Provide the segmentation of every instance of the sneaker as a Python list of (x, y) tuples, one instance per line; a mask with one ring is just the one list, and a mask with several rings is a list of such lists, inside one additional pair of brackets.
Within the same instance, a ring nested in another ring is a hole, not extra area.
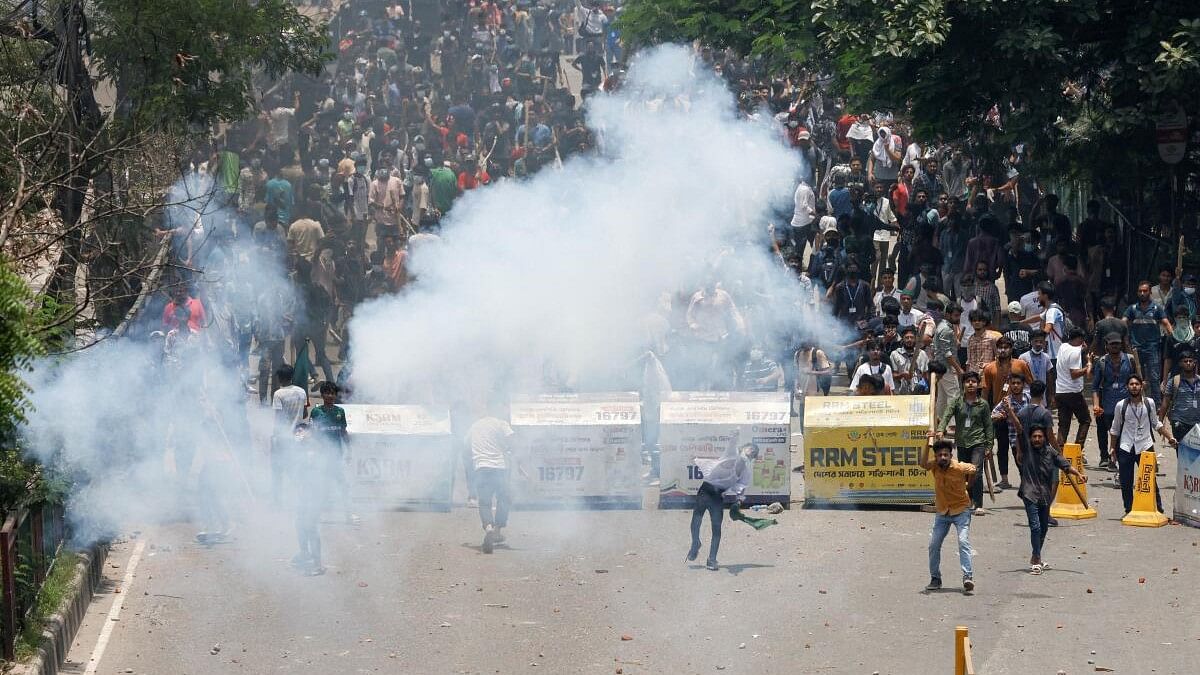
[(975, 516), (983, 516), (987, 515), (987, 511), (982, 507), (978, 507), (974, 509), (973, 514)]
[(323, 566), (316, 566), (306, 571), (306, 576), (320, 576), (325, 574), (326, 570)]
[(490, 554), (493, 553), (495, 532), (492, 526), (487, 526), (481, 548), (482, 552), (486, 554)]
[(1050, 517), (1048, 521), (1049, 526), (1052, 527), (1057, 527), (1059, 526), (1059, 522), (1056, 518), (1052, 517)]
[(1003, 478), (995, 487), (1003, 490), (1010, 489), (1013, 487), (1006, 478)]
[(970, 577), (965, 577), (963, 580), (963, 589), (965, 593), (969, 593), (973, 591), (975, 587), (974, 580)]
[(686, 556), (686, 562), (692, 562), (696, 560), (698, 556), (699, 548), (700, 550), (699, 544), (690, 548)]
[(505, 542), (506, 538), (502, 532), (502, 528), (496, 528), (494, 532), (493, 541), (496, 544), (500, 544)]
[(715, 571), (719, 570), (719, 566), (718, 562), (714, 559), (709, 559), (705, 565), (708, 570)]
[(925, 588), (926, 591), (931, 591), (938, 590), (942, 588), (942, 582), (941, 578), (937, 577), (931, 577), (930, 581)]
[(478, 502), (476, 498), (472, 497), (468, 497), (466, 504), (467, 508), (478, 508)]

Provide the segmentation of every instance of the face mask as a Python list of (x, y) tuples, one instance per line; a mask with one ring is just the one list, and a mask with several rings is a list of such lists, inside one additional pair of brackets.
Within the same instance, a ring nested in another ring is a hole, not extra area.
[(1184, 286), (1183, 291), (1186, 295), (1191, 296), (1196, 293), (1196, 287), (1190, 287)]
[(1040, 347), (1032, 347), (1031, 349), (1032, 353), (1036, 354), (1040, 354), (1043, 353), (1044, 349)]
[(432, 158), (425, 158), (424, 163), (425, 167), (431, 167), (433, 166), (433, 162)]
[(1173, 337), (1180, 342), (1189, 342), (1196, 336), (1190, 324), (1185, 320), (1174, 328), (1173, 333)]
[(1027, 243), (1023, 245), (1023, 247), (1024, 251), (1032, 253), (1035, 249), (1034, 245), (1030, 243)]
[(750, 350), (750, 359), (753, 361), (761, 361), (764, 355), (762, 350)]

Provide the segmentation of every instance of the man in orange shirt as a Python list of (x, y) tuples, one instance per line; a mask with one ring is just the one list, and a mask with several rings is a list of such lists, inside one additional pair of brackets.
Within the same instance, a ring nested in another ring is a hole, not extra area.
[[(1003, 335), (995, 342), (995, 359), (983, 367), (982, 375), (982, 388), (990, 405), (995, 406), (1007, 395), (1010, 374), (1015, 373), (1023, 374), (1026, 382), (1033, 382), (1033, 374), (1028, 364), (1021, 360), (1012, 357), (1013, 342), (1007, 335)], [(1007, 420), (994, 422), (999, 472), (1003, 477), (1008, 475), (1010, 446)]]
[(163, 325), (167, 330), (178, 329), (183, 321), (183, 313), (177, 312), (178, 308), (187, 308), (186, 321), (190, 333), (199, 333), (207, 324), (207, 319), (204, 307), (200, 300), (190, 297), (189, 290), (186, 284), (181, 283), (173, 288), (171, 292), (172, 301), (167, 304), (163, 311), (162, 320)]
[(969, 529), (972, 513), (972, 501), (968, 493), (968, 485), (978, 478), (975, 464), (953, 461), (954, 441), (940, 438), (932, 443), (934, 455), (931, 459), (927, 449), (922, 449), (920, 466), (933, 473), (935, 481), (935, 519), (930, 543), (928, 548), (930, 581), (924, 590), (935, 591), (942, 587), (940, 568), (941, 547), (952, 523), (957, 531), (960, 563), (963, 574), (963, 593), (970, 593), (974, 588)]

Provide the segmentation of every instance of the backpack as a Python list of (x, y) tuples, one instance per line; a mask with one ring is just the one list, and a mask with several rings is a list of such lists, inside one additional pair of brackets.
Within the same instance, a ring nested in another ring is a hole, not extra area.
[[(1057, 303), (1051, 303), (1049, 307), (1058, 309), (1063, 318), (1063, 333), (1057, 337), (1063, 342), (1067, 340), (1066, 336), (1075, 328), (1075, 324), (1071, 320), (1063, 308)], [(1057, 332), (1057, 327), (1055, 327), (1055, 332)]]
[[(1143, 396), (1143, 406), (1147, 419), (1151, 441), (1155, 443), (1154, 424), (1150, 417), (1149, 399)], [(1124, 430), (1125, 416), (1128, 407), (1129, 397), (1117, 403), (1122, 424), (1122, 431)], [(1117, 416), (1117, 409), (1114, 409), (1114, 420)]]

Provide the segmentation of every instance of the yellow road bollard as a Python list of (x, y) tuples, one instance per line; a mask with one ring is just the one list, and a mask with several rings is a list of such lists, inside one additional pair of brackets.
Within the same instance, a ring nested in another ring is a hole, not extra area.
[(1155, 452), (1153, 450), (1142, 453), (1134, 477), (1134, 492), (1132, 509), (1122, 520), (1122, 524), (1131, 526), (1150, 527), (1162, 527), (1168, 523), (1168, 519), (1158, 511), (1156, 499), (1156, 480), (1157, 462)]
[(957, 626), (955, 630), (955, 675), (975, 675), (975, 671), (972, 660), (971, 647), (967, 626)]
[[(1060, 471), (1060, 483), (1055, 500), (1050, 509), (1050, 515), (1055, 518), (1072, 519), (1083, 519), (1096, 518), (1098, 514), (1095, 508), (1090, 505), (1087, 500), (1087, 488), (1086, 483), (1081, 483), (1072, 478), (1066, 471)], [(1068, 443), (1063, 446), (1063, 454), (1081, 474), (1085, 473), (1082, 448), (1079, 444)]]

